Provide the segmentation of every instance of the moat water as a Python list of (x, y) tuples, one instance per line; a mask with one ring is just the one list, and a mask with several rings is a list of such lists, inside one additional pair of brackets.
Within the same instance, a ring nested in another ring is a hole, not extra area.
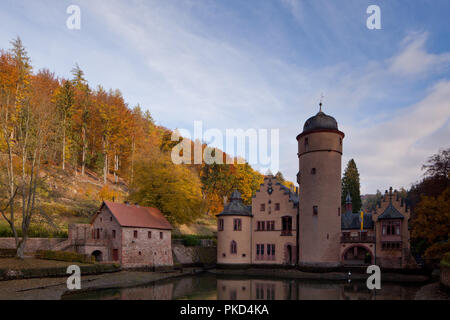
[(422, 285), (416, 285), (396, 283), (382, 283), (382, 289), (375, 292), (367, 290), (365, 282), (355, 282), (351, 283), (339, 282), (310, 281), (282, 279), (278, 280), (266, 278), (258, 278), (219, 276), (211, 274), (204, 274), (168, 280), (145, 286), (132, 288), (102, 290), (71, 296), (71, 299), (77, 299), (88, 300), (92, 299), (109, 300), (113, 299), (120, 300), (412, 300)]

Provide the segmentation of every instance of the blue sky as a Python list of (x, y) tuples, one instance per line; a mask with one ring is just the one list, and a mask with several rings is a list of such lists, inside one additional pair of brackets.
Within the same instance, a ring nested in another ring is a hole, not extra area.
[[(448, 21), (450, 2), (446, 0), (383, 1), (377, 0), (244, 0), (155, 0), (137, 1), (101, 0), (57, 1), (1, 0), (0, 5), (0, 42), (2, 48), (8, 48), (10, 40), (19, 35), (28, 49), (35, 69), (49, 68), (59, 76), (68, 77), (75, 62), (82, 67), (91, 85), (120, 89), (131, 106), (139, 104), (149, 109), (159, 124), (172, 128), (192, 128), (195, 120), (203, 121), (205, 128), (253, 128), (280, 129), (280, 168), (293, 181), (298, 170), (296, 135), (300, 133), (306, 120), (317, 112), (320, 95), (324, 94), (324, 111), (337, 119), (341, 130), (346, 133), (343, 166), (350, 158), (354, 158), (360, 170), (363, 193), (373, 193), (378, 189), (408, 187), (420, 178), (422, 162), (441, 148), (450, 146), (450, 25)], [(66, 8), (72, 4), (80, 5), (82, 15), (81, 31), (66, 29)], [(367, 7), (374, 4), (381, 7), (382, 30), (370, 30), (366, 28)]]

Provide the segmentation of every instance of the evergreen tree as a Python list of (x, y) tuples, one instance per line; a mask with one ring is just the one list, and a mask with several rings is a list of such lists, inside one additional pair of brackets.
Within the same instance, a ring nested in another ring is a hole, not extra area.
[(358, 170), (354, 159), (351, 159), (348, 163), (343, 176), (342, 181), (342, 194), (341, 198), (342, 204), (344, 207), (347, 194), (350, 193), (352, 200), (352, 207), (354, 212), (359, 212), (362, 206), (362, 203), (360, 193), (360, 179)]

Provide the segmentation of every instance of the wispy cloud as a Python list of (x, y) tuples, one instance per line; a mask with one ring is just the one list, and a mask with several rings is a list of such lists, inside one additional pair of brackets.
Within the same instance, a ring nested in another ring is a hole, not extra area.
[(438, 132), (448, 132), (450, 128), (450, 81), (441, 81), (431, 88), (427, 96), (419, 102), (400, 111), (393, 111), (391, 118), (386, 121), (365, 127), (354, 125), (344, 128), (347, 134), (346, 145), (346, 159), (354, 157), (360, 167), (362, 177), (365, 181), (364, 186), (364, 192), (371, 192), (383, 186), (408, 187), (420, 178), (420, 167), (430, 155), (437, 152), (441, 148), (450, 146), (449, 136), (434, 134)]
[[(0, 30), (0, 39), (10, 39), (18, 33), (23, 34), (34, 62), (57, 71), (58, 75), (67, 75), (75, 62), (81, 63), (91, 83), (120, 88), (131, 105), (138, 103), (150, 110), (158, 122), (171, 128), (191, 128), (195, 120), (203, 120), (205, 128), (280, 128), (280, 165), (285, 176), (294, 181), (298, 170), (297, 145), (295, 138), (301, 131), (305, 120), (317, 112), (320, 95), (325, 93), (325, 111), (335, 117), (346, 134), (344, 162), (354, 157), (360, 169), (363, 192), (374, 192), (390, 185), (406, 187), (420, 177), (420, 165), (441, 147), (449, 146), (449, 54), (444, 44), (436, 54), (430, 44), (434, 32), (410, 34), (410, 28), (399, 28), (403, 32), (388, 33), (388, 17), (396, 10), (384, 11), (384, 31), (368, 33), (365, 27), (365, 9), (369, 1), (351, 0), (338, 2), (291, 0), (241, 2), (204, 0), (200, 2), (190, 1), (131, 0), (127, 2), (115, 0), (78, 0), (83, 12), (82, 30), (77, 33), (65, 31), (65, 3), (51, 10), (54, 1), (47, 0), (38, 6), (28, 6), (27, 0), (17, 0), (0, 3), (0, 17), (7, 16), (14, 29), (14, 35), (7, 29)], [(21, 13), (20, 18), (5, 13), (9, 4)], [(402, 42), (400, 34), (409, 34)]]
[(426, 74), (430, 72), (448, 72), (450, 65), (450, 53), (448, 52), (440, 54), (436, 54), (428, 53), (425, 47), (429, 34), (425, 32), (423, 33), (414, 33), (406, 37), (403, 42), (403, 50), (396, 56), (391, 59), (390, 71), (394, 73), (407, 76), (412, 75), (417, 75)]

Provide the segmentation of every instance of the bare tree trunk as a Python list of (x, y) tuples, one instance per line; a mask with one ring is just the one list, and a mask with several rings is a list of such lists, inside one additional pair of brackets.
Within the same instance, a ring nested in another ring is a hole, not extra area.
[(82, 167), (81, 174), (84, 178), (85, 175), (85, 172), (86, 156), (87, 143), (86, 140), (86, 130), (84, 126), (83, 125), (82, 134), (83, 143), (82, 158)]
[(62, 170), (65, 171), (65, 167), (66, 151), (66, 121), (64, 116), (63, 127), (63, 142), (62, 159)]
[(114, 177), (115, 183), (117, 186), (118, 182), (118, 175), (117, 173), (119, 169), (119, 155), (115, 154), (115, 157), (114, 162), (115, 160), (114, 167)]
[(131, 169), (130, 186), (134, 185), (133, 184), (134, 176), (134, 163), (135, 145), (135, 138), (133, 135), (132, 146), (131, 163)]
[(106, 139), (104, 137), (104, 182), (105, 186), (107, 184), (108, 168), (108, 160), (107, 143)]

